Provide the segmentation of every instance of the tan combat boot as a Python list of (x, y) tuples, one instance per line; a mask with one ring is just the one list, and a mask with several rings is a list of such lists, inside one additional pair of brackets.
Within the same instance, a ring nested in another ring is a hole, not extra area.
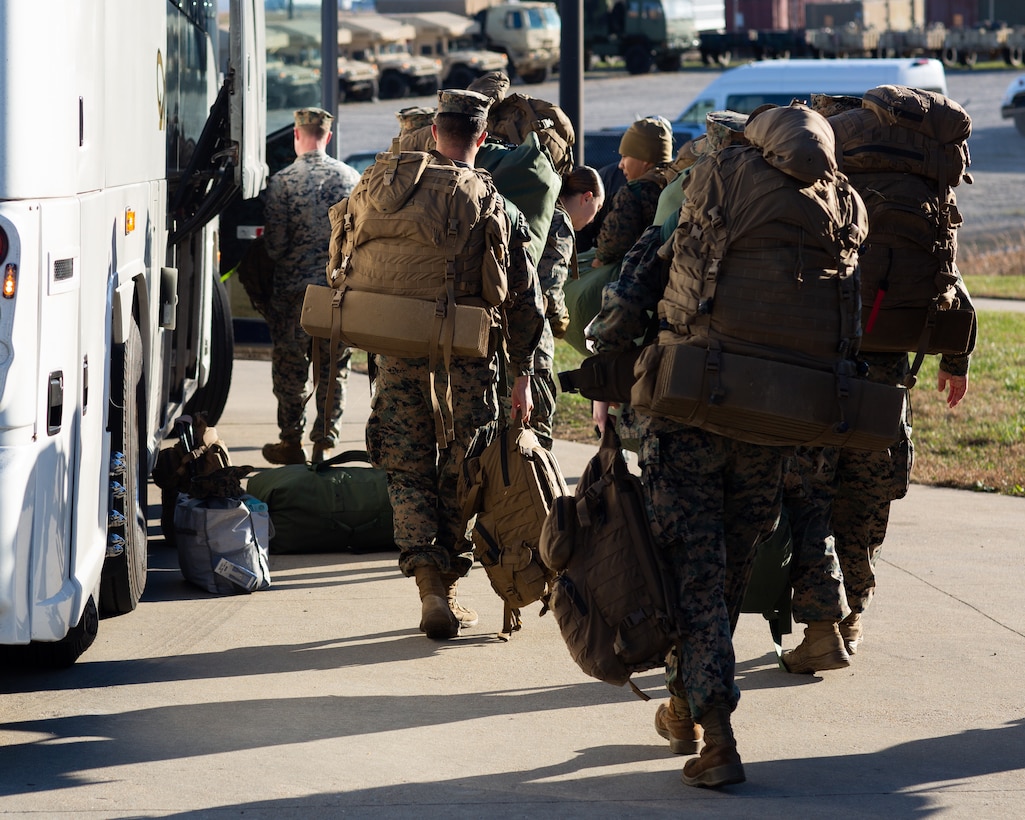
[(824, 621), (813, 621), (806, 626), (804, 639), (798, 647), (782, 653), (782, 661), (788, 672), (795, 674), (809, 674), (819, 671), (847, 668), (850, 664), (850, 658), (846, 650), (837, 623)]
[(839, 623), (839, 631), (848, 655), (855, 655), (863, 636), (863, 632), (859, 612), (852, 612)]
[(445, 640), (457, 637), (461, 624), (448, 605), (446, 586), (437, 567), (417, 567), (414, 572), (422, 603), (422, 619), (419, 627), (430, 639)]
[(741, 759), (738, 752), (730, 721), (730, 709), (723, 707), (716, 707), (706, 711), (698, 720), (704, 732), (704, 745), (699, 756), (687, 761), (681, 774), (681, 778), (685, 785), (708, 788), (715, 788), (744, 782), (746, 778)]
[(449, 607), (459, 622), (461, 627), (473, 627), (480, 621), (477, 612), (464, 606), (457, 600), (456, 596), (458, 580), (459, 576), (447, 573), (442, 573), (442, 579), (446, 586), (447, 592), (446, 597)]
[(274, 443), (267, 443), (262, 449), (262, 455), (269, 463), (282, 465), (293, 464), (304, 464), (306, 460), (306, 454), (298, 441), (282, 441)]
[(703, 730), (692, 718), (689, 705), (685, 699), (672, 695), (668, 702), (659, 706), (655, 716), (655, 727), (658, 734), (669, 741), (670, 750), (675, 754), (693, 755), (697, 753)]

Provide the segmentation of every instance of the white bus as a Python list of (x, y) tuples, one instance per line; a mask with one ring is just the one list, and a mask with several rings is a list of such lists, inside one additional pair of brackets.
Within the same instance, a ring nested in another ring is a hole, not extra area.
[(253, 198), (265, 184), (265, 72), (263, 0), (230, 0), (230, 53), (217, 55), (217, 13), (209, 0), (50, 0), (46, 2), (0, 2), (0, 267), (0, 649), (28, 653), (47, 665), (70, 665), (94, 641), (100, 616), (133, 611), (144, 589), (147, 565), (146, 487), (156, 453), (180, 413), (206, 409), (214, 422), (224, 407), (231, 374), (232, 344), (230, 309), (217, 273), (217, 213), (236, 191)]

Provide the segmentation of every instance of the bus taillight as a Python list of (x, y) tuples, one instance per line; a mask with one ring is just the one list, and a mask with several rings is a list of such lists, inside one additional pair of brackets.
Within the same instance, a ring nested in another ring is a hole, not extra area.
[(15, 296), (17, 285), (17, 266), (14, 264), (7, 264), (4, 270), (2, 285), (2, 296), (7, 299), (11, 299)]

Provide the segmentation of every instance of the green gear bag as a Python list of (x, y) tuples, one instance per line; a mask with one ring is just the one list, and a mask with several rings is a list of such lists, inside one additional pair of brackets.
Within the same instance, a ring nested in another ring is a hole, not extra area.
[(569, 279), (564, 286), (565, 303), (569, 316), (569, 323), (563, 338), (576, 350), (586, 356), (591, 354), (586, 345), (585, 328), (600, 311), (604, 286), (618, 278), (622, 260), (595, 268), (589, 267), (594, 255), (592, 250), (579, 254), (579, 278)]
[(561, 178), (546, 155), (542, 151), (536, 134), (532, 133), (527, 135), (523, 143), (513, 148), (495, 143), (487, 142), (481, 146), (475, 160), (475, 166), (489, 171), (500, 194), (513, 202), (526, 218), (531, 237), (528, 250), (532, 262), (537, 266), (544, 250), (561, 185)]
[(385, 471), (367, 466), (356, 466), (348, 462), (370, 462), (366, 451), (353, 450), (344, 452), (319, 464), (296, 464), (262, 471), (248, 480), (247, 492), (267, 504), (275, 534), (269, 544), (271, 554), (351, 551), (357, 553), (395, 549), (392, 510), (389, 498)]

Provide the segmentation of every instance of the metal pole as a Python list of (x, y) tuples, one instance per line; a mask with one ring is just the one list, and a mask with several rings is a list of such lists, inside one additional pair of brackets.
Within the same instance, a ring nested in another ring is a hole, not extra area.
[(332, 139), (327, 148), (327, 154), (339, 159), (339, 131), (338, 127), (339, 115), (338, 88), (338, 40), (339, 18), (336, 0), (321, 0), (321, 49), (322, 107), (335, 116), (332, 125)]
[(576, 136), (573, 152), (575, 164), (581, 165), (585, 162), (583, 141), (584, 121), (583, 86), (583, 0), (563, 0), (560, 4), (561, 25), (559, 91), (559, 105), (563, 109), (573, 125)]

